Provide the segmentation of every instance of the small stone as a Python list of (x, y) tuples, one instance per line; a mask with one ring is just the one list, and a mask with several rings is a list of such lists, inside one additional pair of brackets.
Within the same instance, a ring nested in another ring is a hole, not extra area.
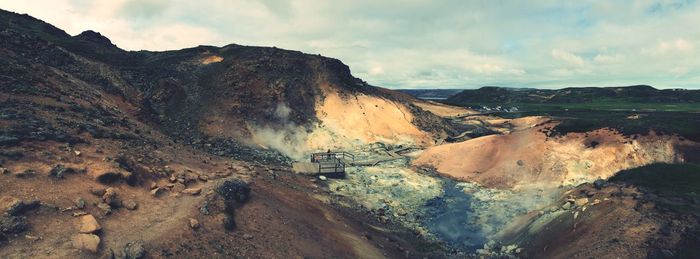
[(583, 198), (579, 198), (575, 199), (575, 204), (578, 208), (579, 207), (583, 206), (588, 203), (588, 198), (584, 197)]
[(93, 233), (98, 231), (102, 229), (100, 225), (97, 221), (94, 216), (88, 214), (88, 215), (81, 216), (79, 219), (79, 227), (78, 225), (79, 232), (84, 234)]
[(100, 242), (100, 238), (96, 235), (92, 234), (79, 234), (75, 236), (74, 236), (72, 240), (72, 243), (75, 248), (87, 251), (94, 253), (96, 253), (98, 250)]
[(128, 210), (136, 210), (138, 207), (138, 203), (136, 201), (129, 199), (131, 200), (126, 201), (125, 206)]
[(569, 202), (564, 203), (561, 207), (564, 210), (569, 210), (571, 207), (571, 203)]
[(524, 166), (524, 161), (523, 160), (519, 160), (515, 163), (519, 166)]
[(253, 238), (253, 236), (249, 234), (245, 233), (247, 234), (243, 234), (243, 236), (242, 236), (244, 240), (249, 240)]
[(101, 202), (96, 206), (103, 211), (104, 215), (109, 215), (112, 211), (112, 207), (105, 203)]
[(90, 187), (89, 192), (94, 195), (100, 197), (102, 197), (105, 193), (106, 192), (105, 188), (97, 187)]
[(187, 188), (182, 191), (182, 193), (192, 195), (199, 195), (201, 192), (201, 188)]
[(75, 205), (77, 209), (84, 209), (86, 204), (85, 200), (79, 197), (75, 201)]
[(598, 179), (593, 182), (594, 187), (599, 190), (603, 188), (605, 186), (606, 182), (607, 181), (600, 179)]
[(78, 211), (80, 212), (73, 212), (72, 216), (75, 217), (79, 217), (85, 215), (87, 215), (87, 213), (83, 211)]
[(0, 167), (0, 174), (6, 175), (4, 174), (9, 174), (11, 173), (9, 169), (2, 167)]
[(102, 199), (104, 202), (110, 205), (113, 205), (117, 200), (117, 193), (115, 189), (110, 187), (106, 189), (104, 195), (103, 193)]
[(77, 156), (80, 156), (81, 155), (81, 151), (77, 150), (74, 150), (74, 154)]
[(190, 218), (189, 221), (189, 226), (193, 229), (197, 229), (201, 226), (200, 225), (199, 221), (193, 218)]
[(319, 180), (324, 181), (328, 180), (327, 179), (327, 177), (322, 175), (320, 177), (319, 175)]
[(25, 239), (29, 240), (30, 241), (36, 241), (41, 240), (41, 237), (29, 235), (25, 235)]
[(204, 175), (199, 175), (198, 178), (200, 181), (207, 182), (209, 180), (208, 176)]
[(172, 191), (175, 192), (181, 192), (187, 188), (184, 184), (177, 182), (179, 183), (174, 184), (173, 188), (172, 186)]
[(124, 252), (125, 258), (130, 259), (140, 259), (144, 257), (146, 253), (145, 248), (144, 248), (142, 243), (140, 242), (134, 242), (132, 243), (127, 243), (124, 249)]
[(156, 182), (152, 182), (150, 186), (151, 191), (152, 190), (158, 188), (158, 184)]
[(161, 195), (165, 192), (165, 189), (160, 187), (158, 187), (156, 188), (152, 190), (151, 190), (150, 194), (155, 197), (159, 197)]

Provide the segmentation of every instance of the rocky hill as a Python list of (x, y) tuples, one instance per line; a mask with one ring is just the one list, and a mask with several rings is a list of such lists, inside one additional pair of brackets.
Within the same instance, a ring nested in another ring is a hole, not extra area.
[(637, 85), (635, 86), (611, 87), (585, 87), (554, 89), (515, 88), (488, 86), (477, 89), (469, 90), (465, 90), (448, 98), (445, 102), (450, 104), (463, 106), (476, 105), (490, 105), (494, 104), (503, 105), (534, 104), (588, 103), (610, 101), (621, 102), (644, 103), (700, 103), (700, 90), (666, 89), (661, 90), (645, 85)]
[(419, 239), (398, 237), (401, 227), (391, 227), (399, 231), (385, 232), (371, 226), (376, 219), (327, 204), (328, 193), (319, 190), (320, 185), (290, 173), (289, 159), (304, 158), (311, 151), (379, 141), (417, 146), (432, 146), (434, 139), (455, 133), (454, 126), (447, 120), (432, 114), (414, 104), (421, 102), (407, 95), (372, 86), (352, 76), (348, 67), (336, 59), (273, 48), (228, 45), (223, 47), (203, 46), (180, 50), (159, 52), (122, 50), (98, 32), (88, 31), (72, 36), (49, 24), (29, 16), (0, 10), (0, 230), (0, 258), (37, 257), (90, 258), (103, 253), (108, 258), (140, 258), (145, 254), (154, 257), (197, 257), (216, 255), (220, 257), (336, 257), (420, 255), (411, 243)]

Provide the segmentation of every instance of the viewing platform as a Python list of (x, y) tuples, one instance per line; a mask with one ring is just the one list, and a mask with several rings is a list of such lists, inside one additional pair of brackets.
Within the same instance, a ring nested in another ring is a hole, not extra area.
[(329, 178), (345, 178), (345, 171), (346, 167), (354, 162), (355, 156), (347, 152), (321, 152), (311, 154), (309, 162), (298, 162), (293, 164), (293, 170), (298, 173), (321, 176), (322, 175)]

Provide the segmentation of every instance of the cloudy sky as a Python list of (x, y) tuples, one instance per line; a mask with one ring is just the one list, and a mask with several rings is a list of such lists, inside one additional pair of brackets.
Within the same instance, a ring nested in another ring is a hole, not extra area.
[(85, 0), (0, 0), (0, 8), (31, 15), (58, 26), (73, 35), (89, 29), (101, 32), (122, 48), (129, 50), (169, 50), (201, 45), (225, 45), (231, 43), (246, 45), (273, 46), (338, 58), (349, 65), (355, 75), (375, 85), (393, 88), (471, 88), (487, 85), (554, 88), (558, 87), (648, 84), (661, 88), (683, 87), (700, 89), (700, 4), (693, 0), (522, 1), (491, 0), (487, 1), (397, 1), (375, 0), (333, 1), (309, 0), (216, 0), (212, 1), (118, 0), (101, 1)]

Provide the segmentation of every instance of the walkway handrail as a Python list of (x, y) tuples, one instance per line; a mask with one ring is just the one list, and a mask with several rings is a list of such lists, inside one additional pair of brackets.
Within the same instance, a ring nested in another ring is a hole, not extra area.
[(326, 152), (312, 153), (311, 158), (311, 162), (315, 162), (331, 160), (336, 159), (347, 159), (352, 161), (356, 160), (354, 155), (347, 152), (341, 151), (343, 152), (329, 152), (331, 153)]

